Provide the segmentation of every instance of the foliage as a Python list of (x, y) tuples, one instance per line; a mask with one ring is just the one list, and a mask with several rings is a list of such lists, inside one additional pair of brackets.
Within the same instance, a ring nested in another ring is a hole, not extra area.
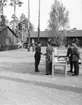
[(4, 6), (2, 7), (7, 6), (8, 0), (3, 0), (2, 4), (3, 3), (2, 5)]
[[(26, 17), (24, 21), (23, 19), (23, 24), (25, 25), (25, 29), (28, 29), (28, 19)], [(29, 30), (32, 31), (34, 30), (33, 24), (29, 21)]]
[[(22, 31), (22, 29), (23, 27), (23, 31), (27, 31), (28, 29), (28, 20), (23, 13), (22, 13), (20, 17), (20, 21), (18, 25), (17, 26), (20, 31)], [(32, 23), (30, 21), (29, 24), (29, 30), (32, 31), (33, 31), (34, 28)]]
[(8, 1), (9, 0), (2, 0), (4, 1), (0, 0), (0, 5), (1, 11), (0, 11), (3, 16), (4, 14), (4, 10), (3, 10), (5, 6), (6, 8)]
[[(19, 38), (22, 39), (22, 36), (23, 32), (27, 32), (28, 30), (28, 20), (23, 13), (22, 13), (20, 17), (19, 22), (16, 27), (16, 33)], [(31, 32), (34, 28), (31, 22), (29, 22), (29, 29)], [(23, 35), (24, 40), (27, 36)]]
[(0, 25), (2, 26), (6, 26), (6, 19), (4, 15), (1, 15), (1, 20)]
[(0, 51), (13, 50), (17, 49), (18, 47), (18, 45), (1, 45), (0, 47)]
[(57, 45), (61, 45), (63, 42), (62, 43), (63, 39), (63, 36), (60, 36), (62, 35), (58, 33), (62, 30), (64, 30), (68, 28), (68, 17), (69, 13), (63, 5), (62, 3), (61, 3), (57, 0), (55, 0), (52, 6), (50, 14), (50, 18), (48, 22), (49, 22), (49, 30), (51, 30), (53, 34), (53, 38), (51, 38), (55, 41), (53, 43)]
[(67, 27), (68, 25), (68, 18), (69, 12), (65, 10), (67, 9), (63, 6), (63, 4), (56, 0), (55, 0), (54, 4), (52, 6), (50, 14), (49, 27), (51, 30), (58, 31)]
[(17, 25), (18, 25), (19, 21), (19, 20), (14, 13), (12, 16), (12, 20), (10, 21), (10, 25), (11, 29), (14, 29), (14, 24), (15, 26), (15, 30)]
[(10, 6), (14, 6), (14, 4), (19, 6), (20, 8), (23, 3), (23, 2), (20, 1), (22, 0), (10, 0)]

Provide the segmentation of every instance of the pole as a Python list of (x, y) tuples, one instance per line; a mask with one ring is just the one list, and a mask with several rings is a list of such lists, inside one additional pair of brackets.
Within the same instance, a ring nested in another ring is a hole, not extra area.
[(30, 52), (30, 31), (29, 27), (30, 17), (30, 4), (29, 0), (28, 1), (28, 49)]
[(2, 13), (1, 15), (2, 9), (2, 0), (0, 0), (0, 23), (1, 21), (1, 17)]
[(38, 40), (39, 42), (40, 32), (40, 0), (39, 1), (39, 6), (38, 17)]
[(15, 21), (16, 9), (16, 0), (14, 0), (14, 33), (15, 31)]
[(0, 1), (2, 1), (2, 4), (1, 7), (2, 5), (1, 9), (2, 15), (4, 15), (3, 10), (3, 0)]
[(22, 22), (22, 43), (23, 41), (23, 20)]
[[(15, 21), (16, 9), (16, 0), (14, 0), (14, 15), (13, 20), (14, 18), (13, 29), (15, 33)], [(15, 45), (15, 38), (13, 38), (14, 42)]]

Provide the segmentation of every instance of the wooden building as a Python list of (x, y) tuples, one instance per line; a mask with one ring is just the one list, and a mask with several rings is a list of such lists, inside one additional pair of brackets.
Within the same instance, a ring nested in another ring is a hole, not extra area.
[(18, 38), (14, 32), (7, 26), (1, 26), (0, 29), (0, 45), (16, 45), (17, 41), (18, 43)]
[(72, 41), (74, 38), (78, 39), (79, 43), (79, 46), (82, 47), (82, 30), (76, 30), (74, 31), (67, 31), (66, 36), (64, 37), (66, 37), (68, 41)]
[[(82, 30), (77, 30), (71, 31), (73, 30), (69, 30), (65, 32), (64, 30), (64, 32), (62, 31), (59, 32), (59, 34), (54, 33), (51, 31), (41, 31), (40, 34), (40, 40), (44, 46), (46, 43), (47, 39), (51, 38), (54, 39), (54, 37), (60, 37), (61, 36), (67, 38), (68, 41), (72, 41), (75, 37), (76, 38), (79, 40), (79, 46), (82, 46)], [(36, 31), (37, 32), (33, 31), (35, 32), (30, 32), (30, 40), (31, 44), (32, 42), (36, 42), (38, 38), (38, 32)], [(25, 33), (22, 34), (25, 36), (25, 40), (27, 38), (28, 40), (28, 33), (25, 32)]]

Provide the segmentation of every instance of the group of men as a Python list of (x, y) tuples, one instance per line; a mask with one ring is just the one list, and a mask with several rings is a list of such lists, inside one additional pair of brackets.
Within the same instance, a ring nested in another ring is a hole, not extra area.
[[(74, 73), (72, 75), (72, 76), (76, 76), (79, 75), (79, 66), (80, 52), (78, 46), (75, 40), (71, 43), (73, 44), (70, 44), (66, 45), (67, 49), (68, 49), (67, 52), (67, 58), (69, 62), (70, 66), (70, 70), (68, 72)], [(73, 69), (74, 66), (74, 71)]]
[[(51, 75), (52, 73), (52, 55), (53, 49), (51, 45), (51, 42), (49, 41), (47, 41), (46, 53), (44, 55), (41, 51), (41, 44), (42, 43), (38, 42), (36, 47), (35, 50), (35, 56), (34, 54), (35, 62), (35, 72), (40, 72), (38, 68), (40, 62), (41, 54), (46, 56), (46, 75)], [(70, 66), (70, 70), (68, 72), (74, 73), (72, 75), (72, 76), (76, 76), (79, 75), (79, 64), (80, 54), (79, 49), (75, 41), (73, 41), (71, 45), (69, 44), (66, 45), (67, 49), (67, 59), (69, 59)], [(73, 68), (74, 66), (74, 70), (73, 72)]]
[(50, 41), (47, 41), (46, 53), (43, 54), (41, 51), (41, 44), (42, 43), (38, 42), (36, 47), (35, 50), (35, 56), (34, 54), (35, 62), (35, 72), (40, 72), (38, 68), (40, 61), (41, 55), (45, 55), (46, 57), (46, 75), (51, 75), (52, 71), (52, 55), (53, 49), (51, 45)]

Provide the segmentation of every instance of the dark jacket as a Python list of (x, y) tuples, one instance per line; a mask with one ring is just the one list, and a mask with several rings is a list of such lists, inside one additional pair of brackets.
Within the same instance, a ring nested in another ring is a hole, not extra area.
[(40, 46), (36, 46), (35, 51), (35, 57), (38, 57), (36, 58), (41, 57), (41, 53), (42, 55), (41, 51), (41, 47)]
[(73, 54), (72, 61), (75, 61), (73, 62), (78, 61), (79, 61), (80, 57), (80, 53), (79, 50), (77, 46), (74, 46), (73, 50)]
[(72, 59), (72, 53), (73, 55), (72, 49), (73, 48), (69, 47), (67, 53), (67, 57), (70, 59)]

